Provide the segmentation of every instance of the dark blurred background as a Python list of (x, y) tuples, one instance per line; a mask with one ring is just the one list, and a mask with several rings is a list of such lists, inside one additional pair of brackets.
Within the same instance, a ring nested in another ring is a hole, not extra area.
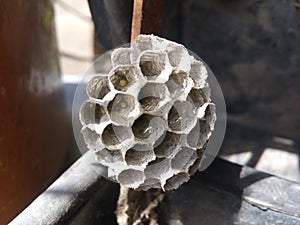
[[(129, 42), (132, 10), (132, 0), (119, 1), (115, 0), (45, 0), (41, 1), (1, 0), (0, 8), (0, 133), (0, 224), (4, 224), (15, 216), (52, 182), (80, 155), (73, 138), (71, 123), (71, 110), (74, 88), (96, 57), (107, 50)], [(197, 54), (210, 66), (221, 86), (225, 97), (228, 114), (228, 123), (225, 139), (220, 153), (220, 157), (292, 180), (300, 182), (299, 164), (300, 148), (300, 112), (300, 4), (298, 0), (258, 0), (254, 1), (220, 0), (207, 1), (203, 0), (165, 0), (161, 36), (181, 43)]]

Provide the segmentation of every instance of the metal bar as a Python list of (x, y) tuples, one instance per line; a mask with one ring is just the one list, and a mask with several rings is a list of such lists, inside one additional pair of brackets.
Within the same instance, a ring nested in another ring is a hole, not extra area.
[[(166, 202), (163, 202), (164, 207), (170, 207), (174, 211), (174, 207), (178, 207), (182, 210), (189, 210), (191, 214), (189, 218), (207, 217), (207, 221), (210, 222), (218, 216), (223, 217), (226, 221), (230, 218), (232, 224), (236, 221), (239, 225), (243, 219), (247, 222), (243, 224), (250, 224), (251, 221), (263, 223), (279, 224), (280, 218), (295, 224), (300, 224), (300, 184), (293, 182), (264, 173), (248, 167), (245, 167), (217, 158), (209, 168), (203, 172), (196, 173), (189, 182), (177, 190), (166, 193)], [(116, 204), (118, 192), (118, 185), (106, 180), (99, 175), (91, 165), (95, 165), (93, 152), (88, 152), (83, 156), (17, 217), (9, 225), (38, 224), (46, 225), (61, 224), (91, 224), (99, 220), (98, 214), (107, 208), (107, 205)], [(115, 221), (112, 206), (109, 214), (107, 209), (102, 215), (101, 224), (115, 224), (110, 221)], [(199, 208), (189, 206), (198, 204)], [(102, 196), (99, 201), (95, 196)], [(200, 224), (191, 222), (185, 224)], [(177, 204), (179, 200), (182, 204)], [(258, 218), (256, 215), (262, 215)]]
[(94, 195), (95, 192), (101, 190), (106, 193), (104, 190), (111, 182), (100, 176), (96, 169), (100, 168), (93, 164), (94, 152), (89, 151), (79, 159), (48, 188), (37, 198), (21, 213), (8, 225), (38, 224), (45, 225), (62, 224), (74, 215), (79, 208), (87, 202), (90, 197)]

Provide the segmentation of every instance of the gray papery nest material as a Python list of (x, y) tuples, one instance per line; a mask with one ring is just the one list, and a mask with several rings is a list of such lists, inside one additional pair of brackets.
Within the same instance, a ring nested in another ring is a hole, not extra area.
[(139, 35), (130, 48), (117, 48), (111, 54), (112, 68), (108, 75), (96, 75), (88, 82), (86, 90), (89, 98), (81, 107), (80, 118), (83, 127), (82, 132), (85, 142), (89, 149), (94, 151), (99, 161), (108, 168), (108, 176), (124, 186), (138, 190), (147, 190), (151, 188), (161, 188), (165, 190), (176, 189), (183, 183), (188, 181), (190, 177), (199, 167), (204, 150), (213, 130), (216, 119), (215, 107), (210, 98), (210, 90), (207, 81), (208, 74), (204, 64), (190, 55), (183, 45), (151, 35)]

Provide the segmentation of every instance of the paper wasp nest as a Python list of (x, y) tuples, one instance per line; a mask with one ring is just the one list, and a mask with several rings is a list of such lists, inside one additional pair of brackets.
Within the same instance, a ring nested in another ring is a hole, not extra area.
[(190, 55), (184, 46), (152, 35), (139, 35), (130, 48), (115, 49), (111, 54), (112, 70), (105, 76), (95, 75), (89, 82), (86, 89), (89, 99), (82, 105), (80, 113), (80, 120), (83, 126), (82, 133), (89, 149), (94, 150), (99, 161), (108, 168), (108, 176), (122, 185), (139, 190), (147, 190), (151, 188), (161, 188), (165, 190), (175, 189), (188, 180), (190, 176), (198, 169), (203, 153), (214, 126), (216, 118), (215, 106), (210, 99), (210, 91), (207, 81), (207, 71), (205, 65)]

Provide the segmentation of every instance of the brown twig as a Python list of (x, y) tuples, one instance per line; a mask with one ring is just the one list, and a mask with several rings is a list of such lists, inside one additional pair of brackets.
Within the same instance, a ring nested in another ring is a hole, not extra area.
[(133, 42), (137, 36), (141, 33), (146, 34), (154, 34), (159, 35), (161, 32), (163, 17), (163, 10), (164, 0), (134, 0), (133, 12), (132, 21), (131, 38), (131, 42)]

